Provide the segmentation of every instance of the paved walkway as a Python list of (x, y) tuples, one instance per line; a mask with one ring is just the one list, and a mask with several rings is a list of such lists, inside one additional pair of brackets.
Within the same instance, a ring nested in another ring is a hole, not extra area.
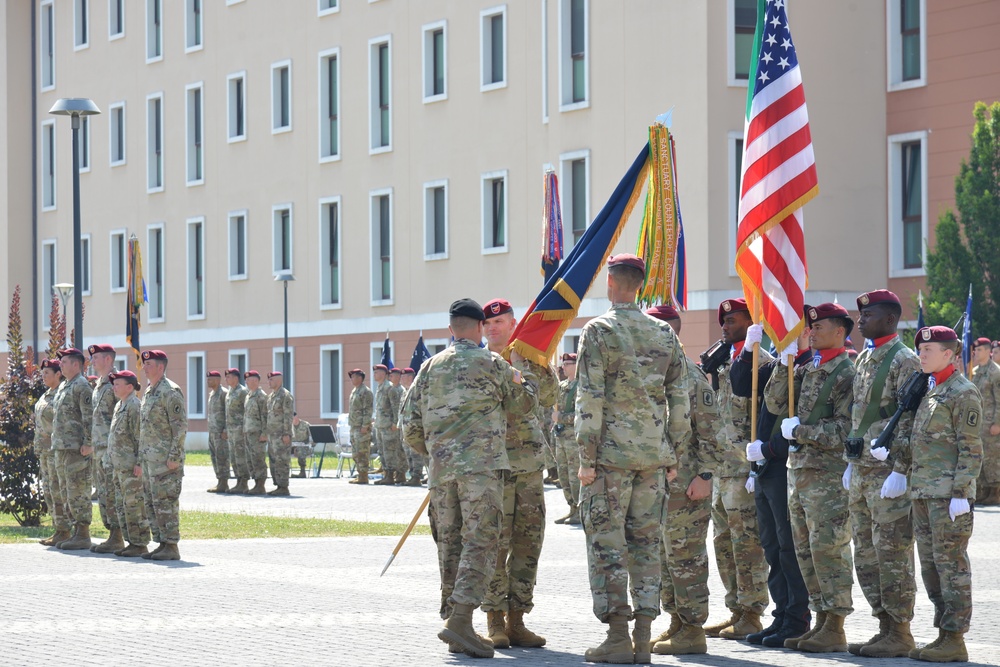
[[(484, 664), (466, 657), (449, 655), (435, 635), (442, 624), (436, 613), (439, 597), (435, 547), (429, 537), (412, 537), (384, 578), (378, 575), (397, 538), (181, 541), (182, 562), (159, 563), (43, 548), (36, 544), (0, 546), (0, 665), (285, 665)], [(560, 493), (549, 486), (546, 492), (550, 522), (540, 563), (536, 610), (528, 617), (529, 626), (549, 638), (547, 648), (497, 651), (497, 660), (526, 665), (580, 665), (584, 649), (602, 641), (604, 627), (592, 616), (582, 530), (550, 524), (565, 508)], [(203, 491), (211, 485), (210, 468), (189, 468), (182, 500), (184, 508), (393, 521), (408, 520), (425, 493), (419, 489), (347, 486), (346, 479), (292, 479), (293, 498), (218, 498)], [(973, 663), (1000, 665), (1000, 509), (979, 511), (971, 550), (976, 589), (976, 615), (967, 641)], [(709, 640), (709, 655), (678, 658), (654, 655), (654, 664), (748, 667), (755, 665), (916, 665), (910, 659), (863, 661), (846, 654), (806, 656), (792, 651), (759, 649), (740, 642)], [(846, 624), (851, 640), (870, 637), (876, 627), (856, 586), (855, 611)], [(919, 642), (933, 640), (932, 611), (921, 586), (913, 629)], [(723, 618), (722, 591), (712, 563), (712, 620)], [(477, 626), (485, 630), (485, 616), (477, 611)], [(662, 616), (653, 626), (656, 633), (666, 624)]]

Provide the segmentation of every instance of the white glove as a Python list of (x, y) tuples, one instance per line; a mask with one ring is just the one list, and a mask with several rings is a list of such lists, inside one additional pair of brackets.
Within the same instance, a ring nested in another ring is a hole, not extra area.
[[(745, 485), (745, 489), (749, 494), (753, 494), (755, 490), (755, 478), (751, 476), (748, 479)], [(965, 510), (968, 511), (968, 509)]]
[(842, 484), (844, 489), (848, 491), (850, 490), (851, 479), (853, 470), (853, 464), (849, 463), (843, 475), (842, 480)]
[(904, 494), (907, 488), (907, 480), (905, 475), (894, 471), (890, 473), (883, 485), (880, 494), (881, 498), (896, 498)]
[(949, 510), (949, 514), (953, 522), (955, 521), (957, 517), (970, 512), (970, 505), (968, 499), (960, 498), (954, 498), (950, 500)]
[(763, 336), (763, 329), (762, 325), (757, 324), (753, 324), (748, 327), (745, 338), (745, 348), (752, 348), (753, 344), (762, 342)]
[(788, 357), (791, 356), (793, 361), (797, 356), (799, 352), (797, 342), (793, 340), (788, 347), (780, 352), (779, 359), (781, 364), (787, 366), (788, 364)]
[[(876, 459), (880, 461), (886, 461), (888, 457), (889, 453), (888, 449), (884, 447), (880, 447), (876, 448), (873, 447), (870, 451), (872, 456)], [(872, 440), (871, 444), (874, 445), (876, 442), (876, 440)]]
[(765, 458), (762, 452), (762, 446), (763, 444), (761, 440), (756, 440), (746, 445), (746, 456), (748, 461), (755, 462), (762, 460)]
[(781, 427), (781, 431), (784, 438), (788, 440), (794, 439), (793, 432), (796, 427), (800, 425), (800, 420), (797, 416), (792, 418), (786, 418), (782, 420)]

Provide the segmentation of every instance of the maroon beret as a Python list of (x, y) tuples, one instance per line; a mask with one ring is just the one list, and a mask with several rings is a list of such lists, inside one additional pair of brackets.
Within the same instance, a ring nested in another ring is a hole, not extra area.
[(666, 321), (681, 319), (677, 310), (671, 305), (665, 304), (651, 307), (645, 310), (645, 313), (659, 320)]
[(918, 348), (921, 343), (930, 342), (944, 342), (957, 341), (958, 337), (955, 331), (949, 327), (937, 325), (939, 326), (923, 327), (917, 331), (914, 339), (915, 347)]
[(366, 375), (365, 371), (359, 368), (355, 368), (348, 372), (348, 376), (350, 377), (355, 374), (359, 374), (363, 377), (367, 376)]
[(258, 371), (254, 370), (250, 370), (245, 373), (244, 374), (244, 378), (255, 377), (260, 380), (260, 375)]
[(569, 361), (575, 363), (577, 360), (577, 354), (575, 353), (568, 352), (563, 354), (560, 360), (563, 362)]
[(992, 341), (988, 338), (984, 337), (980, 337), (974, 342), (973, 347), (986, 346), (992, 346)]
[[(831, 303), (824, 303), (816, 306), (810, 306), (804, 309), (805, 312), (806, 326), (812, 327), (815, 322), (830, 318), (845, 318), (850, 319), (849, 313), (842, 305)], [(846, 334), (849, 336), (851, 332), (849, 329)]]
[(373, 370), (376, 371), (381, 370), (387, 372), (388, 372), (388, 368), (386, 365), (382, 364), (378, 364), (374, 366), (373, 365)]
[(234, 375), (238, 377), (242, 376), (241, 375), (241, 371), (237, 368), (231, 368), (227, 369), (225, 374), (228, 375)]
[(96, 381), (100, 379), (100, 377), (96, 375), (89, 375), (85, 377), (87, 377), (88, 381), (92, 382)]
[(608, 267), (621, 266), (628, 266), (640, 270), (645, 274), (646, 268), (645, 260), (633, 254), (622, 253), (609, 257), (607, 263)]
[(116, 352), (115, 348), (109, 344), (94, 344), (89, 346), (88, 351), (91, 356), (97, 353), (106, 353), (115, 354)]
[(115, 371), (109, 375), (109, 378), (112, 382), (117, 379), (123, 379), (132, 384), (135, 388), (139, 388), (139, 382), (135, 373), (129, 370)]
[(272, 371), (267, 373), (267, 375), (268, 379), (269, 379), (273, 377), (281, 377), (283, 376), (282, 372), (278, 371)]
[(409, 367), (405, 367), (407, 368), (402, 369), (402, 374), (405, 375), (415, 375), (416, 373), (413, 368)]
[(726, 315), (736, 312), (745, 312), (749, 313), (748, 307), (744, 298), (737, 298), (735, 299), (728, 299), (721, 302), (718, 309), (718, 321), (720, 326), (722, 326)]
[(79, 349), (75, 348), (67, 348), (60, 350), (57, 354), (60, 360), (66, 357), (71, 356), (79, 357), (82, 361), (84, 359), (84, 355)]
[(889, 303), (897, 305), (902, 305), (897, 295), (888, 290), (880, 289), (859, 295), (856, 300), (859, 311), (865, 307), (876, 304), (885, 303)]
[(402, 369), (398, 368), (399, 367), (395, 367), (389, 371), (389, 374), (400, 374), (402, 373)]
[(60, 362), (56, 359), (46, 359), (41, 362), (41, 369), (49, 368), (55, 371), (61, 372), (61, 366)]
[(206, 375), (207, 378), (212, 378), (214, 377), (221, 378), (221, 374), (220, 372), (216, 370), (211, 370), (213, 371), (209, 371)]
[(485, 304), (483, 308), (483, 313), (486, 320), (496, 317), (505, 313), (512, 313), (513, 311), (511, 304), (507, 300), (501, 299), (493, 299)]
[(143, 361), (152, 360), (167, 361), (167, 357), (166, 353), (161, 350), (145, 350), (141, 356)]

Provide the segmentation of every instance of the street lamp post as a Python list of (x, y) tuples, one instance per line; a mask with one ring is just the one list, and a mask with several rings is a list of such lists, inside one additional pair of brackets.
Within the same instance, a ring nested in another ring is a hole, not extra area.
[(282, 372), (285, 378), (286, 386), (290, 379), (289, 375), (290, 369), (289, 353), (288, 334), (288, 283), (295, 280), (293, 275), (289, 273), (283, 273), (275, 276), (274, 280), (283, 283), (284, 287), (284, 351)]
[(63, 98), (56, 101), (50, 110), (51, 114), (71, 117), (73, 168), (73, 232), (74, 254), (74, 285), (82, 287), (75, 290), (74, 317), (75, 326), (74, 347), (83, 350), (82, 264), (79, 179), (80, 168), (79, 157), (79, 141), (80, 117), (99, 114), (100, 110), (92, 100), (84, 98)]
[(66, 315), (67, 304), (70, 298), (72, 298), (74, 291), (74, 285), (67, 283), (60, 283), (53, 285), (52, 290), (59, 296), (62, 306), (62, 321), (63, 329), (62, 333), (64, 344), (68, 344), (66, 338), (68, 334)]

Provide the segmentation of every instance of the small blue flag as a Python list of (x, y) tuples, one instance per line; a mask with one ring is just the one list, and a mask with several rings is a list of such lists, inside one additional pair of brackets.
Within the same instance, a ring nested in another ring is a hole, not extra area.
[(416, 372), (418, 372), (422, 363), (428, 360), (432, 356), (425, 344), (422, 335), (420, 335), (411, 358), (410, 367)]
[(391, 357), (391, 346), (389, 336), (387, 332), (382, 351), (382, 355), (380, 363), (386, 366), (390, 370), (394, 368), (394, 366)]

